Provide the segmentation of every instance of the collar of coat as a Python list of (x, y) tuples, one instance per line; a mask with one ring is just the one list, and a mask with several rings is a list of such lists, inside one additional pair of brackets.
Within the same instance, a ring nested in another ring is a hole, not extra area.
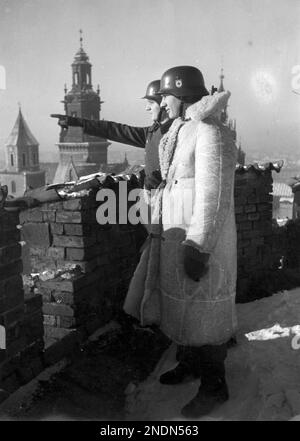
[(187, 108), (185, 116), (185, 120), (190, 120), (200, 121), (206, 119), (204, 118), (213, 117), (219, 119), (222, 111), (227, 105), (227, 103), (231, 94), (228, 90), (223, 92), (217, 92), (212, 95), (205, 96), (199, 101), (193, 104)]
[(153, 133), (160, 129), (162, 135), (165, 135), (163, 134), (167, 133), (173, 122), (173, 120), (169, 119), (167, 121), (163, 123), (159, 123), (158, 121), (155, 121), (151, 127), (149, 128), (149, 132)]

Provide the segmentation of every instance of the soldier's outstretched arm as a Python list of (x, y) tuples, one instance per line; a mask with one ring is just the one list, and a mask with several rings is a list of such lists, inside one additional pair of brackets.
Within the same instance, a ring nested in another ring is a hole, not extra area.
[(70, 126), (78, 126), (83, 127), (84, 132), (93, 136), (97, 136), (121, 143), (134, 146), (136, 147), (145, 148), (149, 127), (136, 127), (110, 121), (101, 120), (97, 121), (57, 114), (51, 114), (51, 117), (58, 118), (58, 123), (61, 127), (66, 128)]

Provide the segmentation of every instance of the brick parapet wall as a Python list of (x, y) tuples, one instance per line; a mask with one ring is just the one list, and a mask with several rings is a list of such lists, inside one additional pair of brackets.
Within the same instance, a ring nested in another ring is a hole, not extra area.
[(20, 239), (20, 232), (17, 227), (19, 223), (18, 213), (1, 211), (0, 216), (0, 318), (1, 332), (5, 332), (5, 336), (1, 338), (2, 343), (5, 342), (5, 349), (0, 349), (0, 388), (8, 392), (12, 392), (38, 374), (42, 369), (43, 339), (42, 310), (42, 300), (39, 295), (32, 299), (25, 295), (23, 287), (22, 274), (22, 261)]
[(96, 200), (96, 193), (92, 192), (89, 196), (52, 203), (47, 203), (33, 209), (23, 211), (20, 215), (21, 231), (22, 239), (26, 244), (24, 248), (24, 256), (26, 273), (35, 273), (52, 272), (55, 277), (44, 280), (47, 276), (41, 277), (35, 284), (34, 291), (40, 293), (43, 299), (43, 307), (45, 339), (47, 347), (79, 329), (85, 335), (89, 334), (100, 326), (104, 325), (119, 311), (129, 285), (130, 280), (137, 263), (138, 254), (137, 243), (137, 228), (130, 225), (118, 225), (102, 226), (97, 223), (96, 214), (99, 204)]
[(253, 275), (257, 276), (262, 273), (278, 264), (273, 255), (272, 246), (269, 239), (272, 234), (272, 193), (272, 173), (270, 170), (260, 171), (250, 170), (242, 173), (236, 173), (235, 188), (235, 206), (237, 230), (238, 279), (237, 282), (237, 302), (247, 301), (251, 296), (249, 291)]

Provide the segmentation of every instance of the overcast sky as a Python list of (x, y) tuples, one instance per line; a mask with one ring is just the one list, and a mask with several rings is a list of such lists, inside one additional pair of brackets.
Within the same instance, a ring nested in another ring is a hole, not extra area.
[[(230, 116), (237, 119), (238, 134), (246, 151), (261, 150), (272, 152), (278, 157), (277, 152), (299, 151), (300, 128), (299, 124), (300, 96), (292, 92), (292, 69), (300, 63), (300, 0), (65, 0), (0, 0), (0, 64), (6, 68), (6, 90), (0, 92), (0, 149), (8, 136), (17, 116), (18, 108), (17, 102), (21, 102), (23, 113), (40, 145), (41, 152), (48, 150), (57, 151), (58, 127), (48, 114), (62, 112), (63, 87), (65, 82), (71, 87), (71, 64), (79, 45), (79, 28), (83, 29), (83, 45), (93, 65), (93, 86), (100, 84), (101, 97), (104, 101), (101, 118), (139, 125), (147, 125), (149, 120), (141, 98), (148, 82), (161, 76), (167, 68), (178, 65), (195, 65), (203, 72), (207, 87), (219, 84), (220, 68), (224, 67), (225, 87), (232, 92), (229, 110)], [(298, 85), (300, 94), (300, 74)]]

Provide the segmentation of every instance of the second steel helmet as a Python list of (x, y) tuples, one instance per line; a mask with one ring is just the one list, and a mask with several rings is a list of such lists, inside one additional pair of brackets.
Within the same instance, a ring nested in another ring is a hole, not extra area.
[(151, 81), (147, 87), (145, 96), (141, 98), (146, 99), (147, 99), (155, 101), (159, 104), (160, 104), (162, 99), (161, 95), (157, 94), (160, 88), (160, 80), (153, 80), (155, 81)]
[(166, 94), (173, 95), (178, 98), (209, 95), (209, 93), (205, 87), (204, 79), (202, 74), (200, 70), (195, 67), (191, 66), (178, 66), (169, 69), (163, 74), (160, 83), (160, 88), (158, 93), (162, 95)]

